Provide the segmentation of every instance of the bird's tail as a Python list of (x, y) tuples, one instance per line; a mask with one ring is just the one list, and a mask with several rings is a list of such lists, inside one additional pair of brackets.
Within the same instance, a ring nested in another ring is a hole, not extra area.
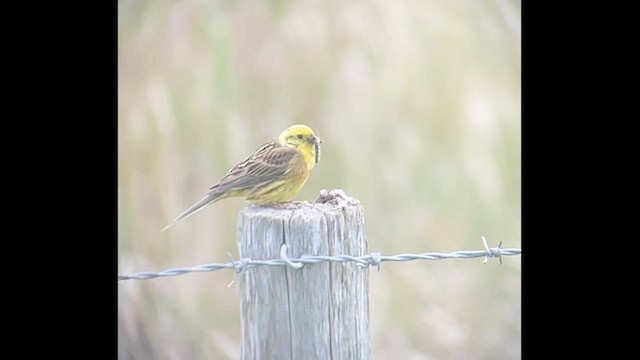
[(172, 226), (177, 222), (190, 216), (196, 213), (201, 210), (208, 205), (222, 199), (224, 194), (223, 193), (211, 192), (198, 202), (193, 205), (179, 215), (170, 223), (161, 230), (161, 232), (165, 231)]

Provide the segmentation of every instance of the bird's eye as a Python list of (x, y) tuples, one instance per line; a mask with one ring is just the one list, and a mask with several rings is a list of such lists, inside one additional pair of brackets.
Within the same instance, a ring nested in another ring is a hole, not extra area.
[(303, 135), (301, 134), (299, 134), (297, 135), (298, 139), (303, 139)]

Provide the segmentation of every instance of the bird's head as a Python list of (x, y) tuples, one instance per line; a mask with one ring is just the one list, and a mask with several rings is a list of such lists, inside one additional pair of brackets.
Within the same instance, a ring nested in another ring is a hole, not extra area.
[(311, 128), (305, 125), (297, 124), (285, 129), (278, 137), (278, 143), (282, 146), (298, 149), (305, 154), (309, 154), (316, 163), (320, 160), (320, 145), (323, 141), (317, 136), (316, 136)]

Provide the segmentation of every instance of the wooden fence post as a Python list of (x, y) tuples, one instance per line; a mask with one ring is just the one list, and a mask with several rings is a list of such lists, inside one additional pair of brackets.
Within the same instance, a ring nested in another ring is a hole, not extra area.
[[(324, 262), (315, 264), (307, 264), (299, 270), (285, 266), (265, 266), (253, 267), (242, 273), (239, 279), (242, 330), (241, 339), (241, 359), (370, 359), (370, 345), (368, 293), (368, 268), (359, 266), (354, 262)], [(238, 244), (240, 257), (255, 260), (267, 260), (280, 258), (281, 245), (288, 244), (288, 258), (318, 255), (366, 255), (368, 250), (364, 227), (364, 211), (358, 201), (349, 197), (341, 190), (322, 190), (321, 195), (315, 203), (301, 202), (283, 204), (277, 208), (248, 206), (241, 211), (238, 217)]]

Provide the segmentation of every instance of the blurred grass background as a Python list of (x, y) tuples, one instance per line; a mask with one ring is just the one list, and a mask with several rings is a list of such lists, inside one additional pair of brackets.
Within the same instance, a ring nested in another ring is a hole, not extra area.
[[(234, 165), (292, 123), (306, 123), (325, 141), (321, 160), (296, 200), (314, 200), (322, 188), (341, 188), (364, 204), (369, 250), (391, 254), (483, 249), (480, 236), (485, 235), (493, 247), (502, 239), (505, 247), (521, 247), (521, 139), (521, 3), (508, 0), (481, 1), (469, 0), (275, 1), (119, 0), (118, 9), (118, 272), (122, 274), (228, 261), (227, 252), (236, 255), (236, 215), (246, 202), (240, 199), (223, 200), (160, 234), (160, 230), (174, 217), (196, 201)], [(380, 272), (370, 271), (370, 315), (373, 359), (519, 359), (521, 347), (521, 257), (506, 257), (501, 267), (496, 259), (482, 266), (482, 259), (385, 263)], [(239, 359), (239, 288), (226, 286), (234, 278), (231, 270), (158, 279), (118, 282), (118, 353), (120, 359)]]

